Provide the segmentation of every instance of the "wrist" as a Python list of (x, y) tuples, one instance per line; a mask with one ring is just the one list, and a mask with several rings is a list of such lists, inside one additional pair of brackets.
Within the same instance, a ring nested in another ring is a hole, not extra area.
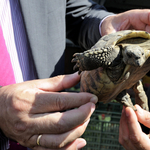
[(99, 29), (101, 36), (103, 36), (113, 32), (112, 29), (112, 18), (115, 18), (113, 17), (117, 15), (115, 14), (107, 16), (104, 18), (103, 18), (101, 22), (100, 21)]

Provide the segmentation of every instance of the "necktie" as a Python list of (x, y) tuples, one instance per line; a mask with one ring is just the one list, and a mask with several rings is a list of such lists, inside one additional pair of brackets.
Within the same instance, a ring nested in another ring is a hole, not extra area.
[(11, 63), (10, 57), (8, 52), (7, 49), (3, 35), (2, 29), (0, 26), (0, 85), (3, 86), (11, 84), (14, 84), (15, 83), (15, 79), (12, 66)]
[(37, 78), (37, 76), (36, 72), (32, 55), (31, 50), (28, 39), (26, 32), (25, 26), (24, 25), (24, 21), (22, 16), (22, 12), (20, 6), (20, 4), (18, 0), (8, 0), (10, 1), (11, 13), (12, 20), (14, 32), (15, 43), (19, 60), (19, 61), (21, 68), (23, 76), (24, 81), (29, 80), (31, 80)]
[[(8, 52), (7, 49), (3, 35), (2, 29), (0, 26), (0, 85), (3, 86), (13, 84), (15, 83), (15, 79), (12, 66), (11, 63), (10, 57)], [(25, 150), (27, 149), (23, 147), (17, 143), (12, 141), (10, 141), (10, 148), (9, 150)]]
[[(15, 83), (15, 79), (12, 66), (11, 63), (10, 57), (8, 52), (7, 49), (3, 35), (2, 29), (0, 26), (0, 85), (3, 86), (13, 84)], [(12, 141), (10, 141), (10, 148), (9, 150), (25, 150), (27, 149), (23, 147), (17, 143)], [(3, 143), (5, 140), (6, 139), (3, 139)], [(6, 140), (7, 142), (7, 139)]]

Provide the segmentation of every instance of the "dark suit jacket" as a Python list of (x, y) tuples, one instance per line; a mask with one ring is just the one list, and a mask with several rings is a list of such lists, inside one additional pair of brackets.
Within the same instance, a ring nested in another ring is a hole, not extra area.
[(66, 37), (72, 40), (76, 44), (78, 44), (86, 49), (91, 47), (100, 37), (99, 30), (99, 24), (102, 19), (106, 16), (110, 14), (105, 9), (105, 8), (94, 3), (89, 0), (67, 0), (69, 1), (63, 0), (20, 0), (20, 4), (21, 6), (25, 24), (31, 48), (32, 53), (36, 68), (37, 72), (39, 78), (45, 78), (59, 74), (63, 74), (64, 68), (64, 57), (62, 57), (65, 49), (66, 43)]

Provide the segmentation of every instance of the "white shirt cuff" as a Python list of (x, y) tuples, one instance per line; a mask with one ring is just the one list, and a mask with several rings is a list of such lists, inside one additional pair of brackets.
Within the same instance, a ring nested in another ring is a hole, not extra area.
[(112, 16), (117, 15), (115, 14), (111, 15), (109, 15), (103, 18), (100, 23), (99, 26), (99, 30), (101, 36), (101, 26), (104, 20), (109, 17)]

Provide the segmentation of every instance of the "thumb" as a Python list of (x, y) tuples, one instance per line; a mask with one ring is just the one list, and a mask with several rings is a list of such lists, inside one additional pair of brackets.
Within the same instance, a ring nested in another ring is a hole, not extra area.
[(139, 122), (146, 126), (146, 127), (150, 128), (150, 112), (147, 111), (143, 109), (138, 105), (135, 105), (136, 109), (137, 109), (136, 114)]

